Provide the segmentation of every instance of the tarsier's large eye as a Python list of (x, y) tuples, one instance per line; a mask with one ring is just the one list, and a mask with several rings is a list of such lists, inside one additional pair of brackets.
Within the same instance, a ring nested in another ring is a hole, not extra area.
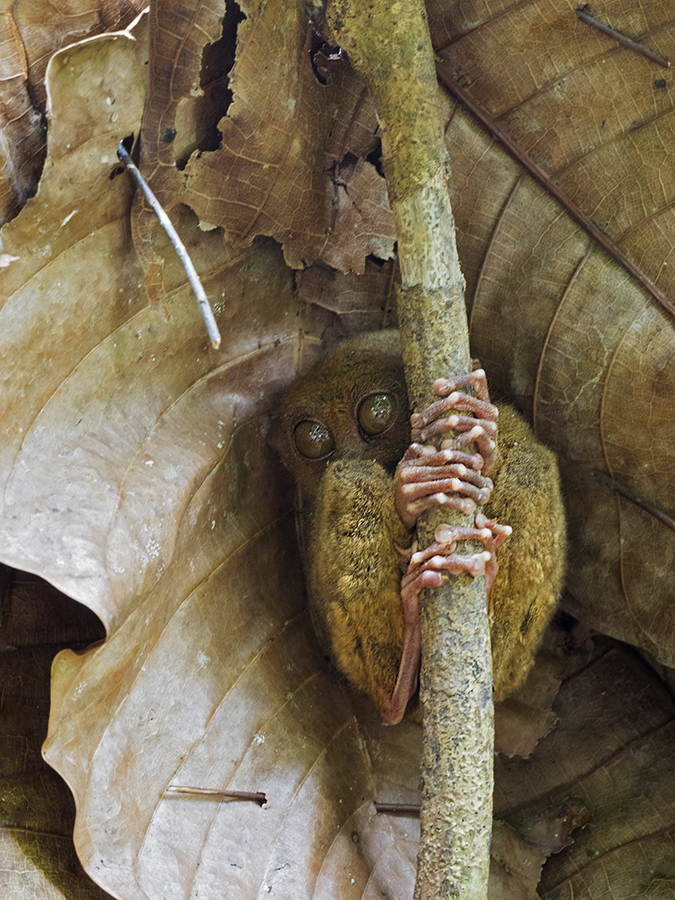
[(318, 459), (328, 455), (335, 449), (335, 442), (329, 427), (316, 420), (304, 420), (297, 425), (294, 431), (293, 437), (296, 448), (302, 456), (311, 459)]
[(358, 422), (367, 435), (377, 435), (386, 431), (395, 420), (397, 411), (397, 398), (391, 393), (378, 393), (369, 396), (362, 402), (358, 410)]

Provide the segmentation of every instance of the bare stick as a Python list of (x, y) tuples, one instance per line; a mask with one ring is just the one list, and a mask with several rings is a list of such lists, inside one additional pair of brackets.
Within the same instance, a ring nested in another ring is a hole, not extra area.
[(203, 788), (187, 786), (170, 785), (166, 790), (166, 793), (170, 793), (194, 795), (217, 797), (225, 799), (252, 801), (261, 806), (267, 802), (265, 794), (260, 792), (252, 792), (231, 790)]
[(634, 490), (625, 485), (603, 472), (598, 470), (593, 470), (593, 474), (597, 481), (620, 494), (633, 503), (648, 512), (668, 528), (675, 531), (675, 521), (669, 516), (643, 498)]
[(385, 803), (376, 801), (374, 804), (377, 814), (386, 813), (408, 815), (419, 816), (420, 812), (420, 804)]
[(186, 272), (190, 284), (197, 299), (206, 327), (209, 338), (214, 349), (218, 349), (221, 342), (221, 336), (207, 297), (198, 275), (185, 247), (166, 213), (138, 170), (121, 142), (117, 150), (118, 159), (123, 163), (133, 176), (166, 232)]
[(670, 61), (657, 52), (633, 40), (622, 33), (603, 23), (593, 17), (586, 11), (587, 7), (576, 10), (576, 14), (579, 19), (590, 26), (593, 27), (612, 38), (627, 48), (632, 50), (648, 58), (664, 68), (670, 67)]

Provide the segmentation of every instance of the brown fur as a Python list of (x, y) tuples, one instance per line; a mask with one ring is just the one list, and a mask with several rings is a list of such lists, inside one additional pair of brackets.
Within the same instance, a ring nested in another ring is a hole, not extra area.
[[(394, 501), (395, 467), (410, 443), (409, 412), (397, 332), (376, 332), (347, 339), (293, 384), (283, 401), (274, 440), (298, 487), (299, 527), (311, 611), (317, 632), (337, 666), (355, 686), (367, 692), (383, 710), (396, 680), (403, 639), (403, 610), (400, 595), (399, 549), (409, 545), (412, 538), (398, 516)], [(485, 515), (513, 528), (513, 533), (497, 551), (499, 570), (490, 593), (489, 604), (496, 699), (502, 699), (525, 679), (544, 629), (556, 605), (564, 576), (565, 524), (556, 461), (512, 408), (500, 405), (499, 444), (502, 461)], [(358, 426), (356, 412), (364, 396), (382, 390), (398, 396), (398, 411), (394, 425), (383, 435), (367, 437)], [(292, 435), (297, 423), (306, 418), (320, 420), (332, 430), (336, 447), (329, 459), (307, 460), (295, 448)]]

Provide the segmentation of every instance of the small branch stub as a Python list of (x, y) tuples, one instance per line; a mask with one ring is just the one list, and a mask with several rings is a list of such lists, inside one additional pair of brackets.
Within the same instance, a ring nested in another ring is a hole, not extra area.
[(262, 807), (267, 801), (265, 793), (259, 792), (254, 792), (233, 790), (204, 788), (188, 786), (172, 785), (166, 788), (166, 793), (198, 796), (240, 801), (249, 801), (254, 802)]
[(119, 159), (133, 176), (166, 232), (186, 272), (190, 284), (196, 297), (207, 331), (209, 338), (214, 349), (218, 349), (221, 342), (221, 336), (207, 297), (198, 275), (185, 247), (166, 213), (144, 179), (121, 142), (118, 146), (117, 153)]
[(588, 6), (576, 9), (576, 16), (586, 24), (598, 30), (617, 41), (623, 46), (651, 60), (664, 68), (669, 68), (671, 64), (669, 60), (656, 51), (636, 41), (619, 31), (601, 22), (590, 14)]

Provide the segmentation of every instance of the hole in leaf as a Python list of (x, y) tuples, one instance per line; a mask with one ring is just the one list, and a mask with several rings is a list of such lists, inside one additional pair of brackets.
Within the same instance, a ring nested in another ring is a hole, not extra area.
[(312, 37), (310, 49), (310, 60), (315, 77), (320, 84), (325, 85), (329, 83), (327, 66), (331, 61), (339, 58), (342, 54), (341, 48), (327, 43), (318, 29), (312, 26)]
[(204, 94), (193, 101), (193, 109), (190, 116), (196, 127), (195, 141), (186, 146), (182, 146), (176, 158), (176, 165), (179, 170), (183, 170), (192, 154), (198, 150), (202, 152), (214, 151), (220, 147), (222, 134), (218, 128), (218, 123), (226, 114), (232, 101), (232, 93), (229, 87), (229, 74), (235, 61), (237, 34), (239, 23), (247, 18), (237, 3), (228, 0), (224, 17), (222, 35), (218, 40), (205, 46), (202, 53), (202, 63), (200, 75), (200, 86)]
[(384, 174), (382, 160), (382, 149), (381, 142), (378, 142), (377, 146), (366, 156), (366, 161), (370, 162), (374, 166), (381, 177), (384, 177)]
[[(123, 138), (120, 143), (130, 156), (132, 155), (132, 151), (135, 135), (133, 133)], [(112, 180), (125, 171), (125, 166), (115, 165), (111, 171), (109, 177), (110, 180)]]

